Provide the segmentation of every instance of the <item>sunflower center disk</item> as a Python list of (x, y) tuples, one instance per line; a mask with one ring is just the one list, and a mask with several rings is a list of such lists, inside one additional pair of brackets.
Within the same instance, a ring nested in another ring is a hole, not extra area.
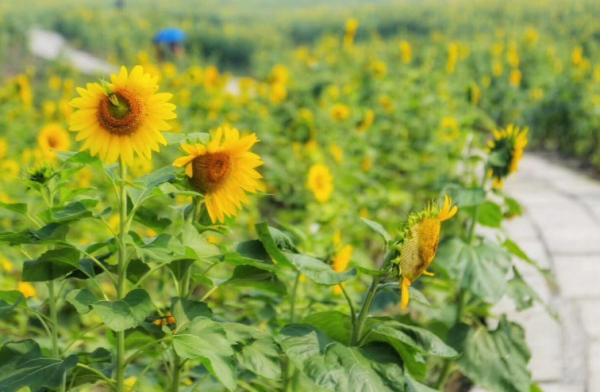
[(219, 153), (211, 153), (197, 157), (192, 161), (193, 173), (191, 180), (192, 184), (197, 191), (204, 194), (214, 192), (225, 183), (231, 170), (232, 165), (230, 156), (227, 153), (221, 152)]
[(98, 112), (98, 120), (101, 126), (113, 134), (120, 135), (127, 135), (136, 131), (141, 123), (143, 116), (143, 107), (139, 99), (129, 92), (125, 90), (114, 93), (111, 97), (107, 96), (102, 99)]

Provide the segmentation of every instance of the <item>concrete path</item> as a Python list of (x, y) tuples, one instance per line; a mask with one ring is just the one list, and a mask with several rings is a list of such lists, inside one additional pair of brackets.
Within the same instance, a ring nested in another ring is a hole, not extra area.
[(541, 305), (520, 313), (506, 308), (507, 304), (501, 303), (499, 307), (509, 311), (510, 318), (524, 325), (532, 354), (531, 368), (534, 378), (545, 392), (600, 392), (600, 182), (568, 169), (539, 155), (526, 153), (518, 172), (506, 185), (506, 191), (520, 202), (525, 210), (524, 217), (510, 221), (506, 226), (507, 234), (544, 268), (552, 269), (559, 287), (551, 290), (537, 271), (525, 263), (518, 263), (519, 269), (527, 280), (558, 315), (558, 322), (549, 316)]
[(118, 67), (97, 58), (88, 53), (71, 48), (62, 36), (54, 32), (38, 29), (32, 29), (29, 34), (29, 49), (35, 55), (48, 60), (56, 60), (62, 57), (76, 69), (85, 74), (110, 74), (118, 71)]

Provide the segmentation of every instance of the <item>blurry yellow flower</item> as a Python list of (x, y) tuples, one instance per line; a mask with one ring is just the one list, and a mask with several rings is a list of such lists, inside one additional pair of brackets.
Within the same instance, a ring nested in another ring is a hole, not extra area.
[(43, 111), (45, 118), (50, 119), (52, 118), (56, 111), (57, 106), (55, 102), (51, 101), (45, 101), (43, 104)]
[(539, 35), (537, 31), (533, 28), (529, 27), (526, 31), (525, 35), (525, 39), (528, 44), (533, 45), (537, 43), (539, 39)]
[(498, 77), (502, 75), (503, 71), (503, 65), (501, 61), (497, 60), (495, 60), (493, 64), (492, 72), (494, 76)]
[(308, 175), (307, 186), (313, 193), (317, 201), (321, 203), (325, 203), (329, 200), (334, 188), (333, 183), (333, 178), (328, 167), (323, 164), (314, 164), (310, 169)]
[(25, 282), (18, 282), (18, 285), (17, 290), (21, 292), (25, 298), (29, 298), (31, 297), (35, 298), (38, 298), (37, 292), (36, 290), (31, 283)]
[(306, 122), (311, 123), (314, 121), (314, 116), (313, 112), (309, 109), (305, 108), (301, 108), (299, 112), (300, 118)]
[(511, 71), (509, 80), (511, 86), (517, 87), (520, 85), (522, 78), (522, 74), (520, 70), (516, 69), (515, 69)]
[(572, 56), (572, 64), (576, 67), (580, 65), (583, 59), (583, 49), (581, 46), (577, 46), (573, 49)]
[(284, 65), (278, 64), (274, 66), (274, 67), (269, 78), (269, 82), (272, 84), (279, 84), (286, 85), (289, 81), (289, 71)]
[(446, 70), (448, 74), (452, 74), (455, 72), (456, 64), (458, 60), (459, 54), (459, 48), (458, 44), (454, 43), (451, 43), (448, 48), (448, 54), (446, 66)]
[(412, 60), (412, 49), (410, 43), (404, 40), (400, 41), (401, 60), (404, 64), (409, 64)]
[(351, 18), (346, 23), (346, 32), (344, 38), (344, 47), (348, 48), (348, 49), (352, 48), (354, 40), (355, 35), (359, 24), (357, 19)]
[(542, 99), (543, 97), (543, 91), (542, 89), (538, 87), (533, 89), (530, 94), (531, 98), (535, 101), (538, 101)]
[(168, 144), (162, 133), (172, 128), (165, 120), (176, 118), (174, 105), (168, 102), (173, 96), (167, 93), (157, 93), (158, 85), (155, 78), (144, 72), (142, 66), (135, 66), (129, 73), (125, 67), (121, 68), (120, 73), (111, 75), (111, 83), (103, 86), (97, 83), (88, 83), (86, 89), (77, 89), (81, 96), (72, 100), (70, 105), (78, 109), (72, 116), (70, 120), (70, 130), (78, 132), (77, 141), (86, 140), (80, 150), (89, 150), (92, 156), (99, 155), (101, 159), (107, 163), (113, 163), (120, 159), (129, 164), (133, 163), (135, 154), (150, 159), (153, 151), (159, 152), (159, 144)]
[(139, 51), (137, 57), (137, 64), (139, 64), (143, 66), (147, 64), (149, 61), (149, 56), (147, 52), (145, 51)]
[(269, 98), (270, 98), (271, 103), (276, 104), (280, 103), (286, 99), (287, 95), (287, 90), (284, 84), (280, 83), (276, 83), (271, 85), (270, 94)]
[(124, 380), (125, 390), (127, 392), (132, 392), (132, 389), (137, 382), (137, 377), (133, 376), (131, 376)]
[(502, 189), (504, 179), (512, 173), (518, 171), (518, 165), (523, 156), (524, 149), (528, 142), (527, 137), (528, 129), (520, 130), (521, 129), (511, 124), (504, 130), (495, 130), (493, 133), (494, 137), (493, 141), (488, 141), (488, 154), (497, 158), (489, 161), (490, 168), (488, 172), (488, 177), (493, 179), (493, 185), (495, 189)]
[(431, 276), (434, 275), (426, 271), (429, 266), (433, 261), (435, 257), (440, 238), (441, 223), (453, 217), (457, 212), (457, 206), (452, 206), (452, 201), (446, 194), (443, 207), (439, 207), (437, 204), (429, 205), (427, 209), (419, 213), (413, 214), (409, 217), (408, 223), (404, 229), (402, 242), (398, 246), (400, 253), (400, 258), (399, 262), (402, 274), (401, 283), (402, 290), (401, 305), (402, 310), (409, 304), (409, 286), (418, 278), (423, 274)]
[(177, 167), (185, 167), (185, 172), (188, 177), (193, 188), (205, 196), (205, 205), (212, 222), (225, 222), (225, 217), (236, 217), (243, 204), (249, 203), (246, 193), (254, 193), (264, 188), (260, 181), (262, 177), (255, 169), (264, 164), (260, 157), (250, 151), (258, 139), (255, 134), (240, 137), (240, 132), (236, 129), (225, 126), (219, 128), (214, 132), (208, 145), (196, 144), (192, 145), (182, 144), (181, 148), (189, 155), (176, 159), (173, 165)]
[(390, 97), (386, 96), (383, 96), (379, 98), (379, 102), (383, 107), (386, 111), (386, 112), (391, 113), (393, 110), (393, 103)]
[(141, 159), (136, 159), (132, 165), (130, 165), (131, 174), (135, 177), (141, 177), (152, 172), (153, 170), (153, 165), (152, 160), (144, 158), (139, 158)]
[(317, 151), (319, 146), (316, 140), (315, 139), (311, 139), (306, 143), (305, 147), (308, 153)]
[(4, 138), (0, 138), (0, 160), (2, 160), (6, 155), (8, 148), (7, 140)]
[(15, 160), (9, 159), (0, 160), (0, 171), (2, 174), (4, 180), (15, 178), (19, 176), (20, 172), (20, 167), (19, 163)]
[(371, 170), (373, 162), (373, 160), (372, 158), (367, 156), (366, 158), (365, 156), (361, 162), (361, 169), (363, 172), (367, 172)]
[(334, 145), (330, 147), (330, 151), (334, 159), (337, 163), (341, 163), (343, 160), (343, 151), (338, 145)]
[(63, 82), (63, 93), (65, 96), (69, 96), (74, 92), (75, 88), (75, 83), (73, 79), (69, 78), (65, 78)]
[(441, 121), (441, 126), (442, 130), (441, 135), (441, 139), (444, 141), (452, 141), (456, 139), (460, 136), (459, 128), (459, 124), (457, 120), (451, 117), (444, 117)]
[(511, 43), (507, 52), (507, 60), (511, 67), (514, 68), (518, 68), (520, 63), (520, 58), (517, 49), (516, 43), (512, 42)]
[(61, 78), (57, 76), (53, 76), (49, 78), (49, 80), (48, 84), (51, 90), (57, 91), (61, 88), (62, 82)]
[(340, 90), (338, 86), (332, 85), (334, 86), (330, 86), (327, 90), (327, 93), (332, 100), (336, 100), (339, 99), (340, 95)]
[(363, 121), (357, 128), (357, 132), (362, 132), (366, 131), (370, 128), (374, 121), (374, 111), (370, 109), (368, 109), (365, 113), (365, 117)]
[(220, 75), (218, 69), (214, 66), (211, 66), (207, 67), (204, 73), (204, 82), (205, 86), (209, 89), (213, 89), (219, 86), (220, 82)]
[(33, 94), (30, 85), (29, 78), (25, 75), (19, 75), (16, 80), (17, 80), (17, 84), (18, 88), (19, 96), (25, 108), (30, 108), (33, 100)]
[(504, 45), (501, 43), (497, 43), (492, 46), (492, 53), (494, 57), (500, 57), (502, 54), (504, 50)]
[(55, 157), (54, 151), (68, 151), (71, 147), (71, 142), (68, 134), (60, 124), (52, 123), (43, 127), (38, 136), (38, 144), (42, 152), (47, 159), (51, 159)]
[(346, 245), (338, 251), (333, 259), (332, 265), (332, 269), (337, 272), (341, 272), (345, 271), (347, 267), (350, 262), (353, 252), (353, 247), (350, 245)]
[(173, 78), (177, 75), (178, 71), (178, 70), (174, 63), (168, 62), (164, 64), (163, 65), (162, 70), (165, 77), (169, 78)]
[(359, 212), (360, 217), (367, 219), (370, 217), (369, 211), (365, 208), (361, 208)]
[(334, 105), (333, 106), (331, 110), (331, 116), (333, 120), (338, 121), (342, 121), (348, 119), (350, 115), (350, 108), (343, 104), (339, 103)]
[(90, 186), (91, 180), (93, 178), (92, 173), (88, 166), (85, 166), (85, 167), (77, 172), (76, 179), (79, 187), (82, 188), (86, 188)]
[(0, 265), (5, 272), (11, 272), (15, 269), (14, 268), (12, 264), (6, 257), (1, 254), (0, 255)]
[(370, 65), (370, 69), (373, 74), (375, 78), (380, 79), (384, 77), (386, 75), (387, 71), (387, 67), (386, 63), (380, 60), (373, 60)]

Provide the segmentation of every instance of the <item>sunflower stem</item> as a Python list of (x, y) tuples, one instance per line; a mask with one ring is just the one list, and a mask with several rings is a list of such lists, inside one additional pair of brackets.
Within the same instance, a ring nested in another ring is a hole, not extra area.
[[(119, 203), (120, 222), (118, 262), (118, 270), (117, 295), (119, 300), (125, 296), (125, 285), (126, 275), (125, 266), (126, 260), (125, 237), (127, 229), (127, 198), (126, 187), (127, 167), (122, 157), (120, 161), (121, 177)], [(125, 387), (124, 382), (126, 369), (124, 355), (125, 357), (125, 335), (124, 331), (116, 332), (117, 344), (116, 382), (117, 392), (125, 392)]]
[(354, 329), (350, 344), (351, 346), (355, 346), (360, 340), (362, 336), (363, 329), (371, 309), (377, 290), (381, 277), (377, 276), (373, 278), (366, 297), (361, 308), (356, 326)]
[[(54, 282), (52, 281), (47, 282), (48, 292), (48, 302), (50, 311), (51, 329), (52, 353), (53, 358), (60, 359), (60, 352), (58, 342), (58, 325), (57, 306), (56, 302), (57, 298), (55, 294)], [(63, 378), (63, 382), (60, 386), (58, 390), (60, 392), (65, 392), (65, 384)]]

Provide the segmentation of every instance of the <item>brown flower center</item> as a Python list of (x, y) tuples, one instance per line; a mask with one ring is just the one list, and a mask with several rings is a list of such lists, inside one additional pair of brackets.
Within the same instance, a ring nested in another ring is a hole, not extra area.
[(136, 131), (141, 123), (144, 113), (143, 106), (140, 100), (133, 94), (126, 90), (121, 90), (103, 98), (100, 103), (98, 114), (98, 120), (101, 126), (112, 134), (121, 135), (127, 135)]
[(204, 194), (211, 193), (219, 189), (228, 177), (232, 167), (230, 155), (222, 151), (217, 153), (209, 153), (199, 156), (192, 161), (193, 173), (191, 180), (193, 187), (199, 192)]
[(52, 149), (56, 148), (58, 145), (58, 141), (54, 138), (56, 137), (53, 136), (49, 137), (48, 142), (49, 147)]

